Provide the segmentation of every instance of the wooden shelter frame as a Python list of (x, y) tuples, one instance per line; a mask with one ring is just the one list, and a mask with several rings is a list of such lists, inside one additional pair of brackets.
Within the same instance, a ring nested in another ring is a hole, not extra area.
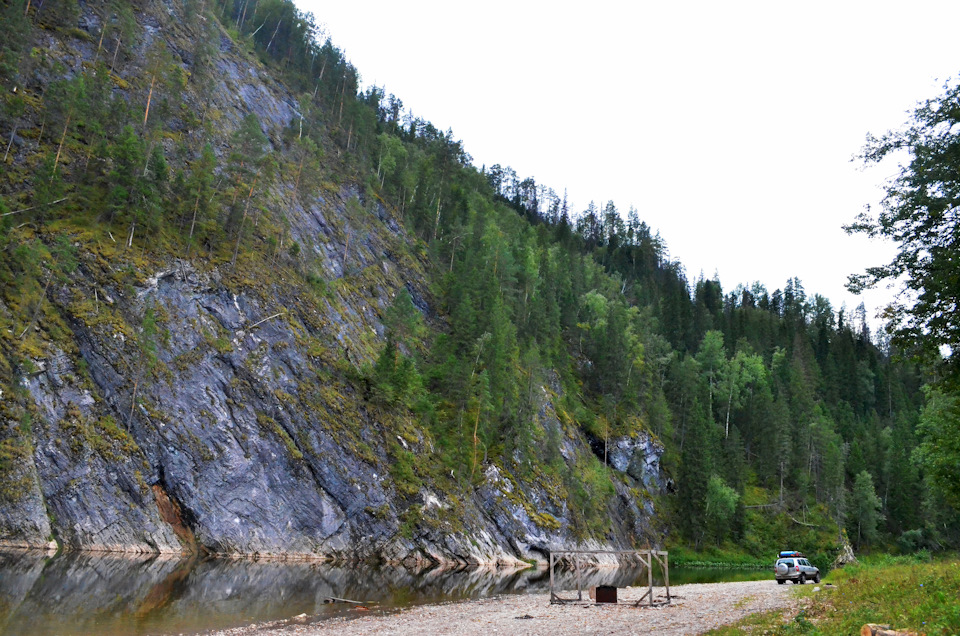
[[(617, 551), (607, 550), (559, 550), (550, 552), (550, 603), (557, 604), (583, 602), (583, 594), (581, 570), (584, 555), (630, 555), (638, 559), (647, 572), (647, 589), (639, 599), (632, 604), (640, 607), (647, 600), (646, 606), (665, 605), (671, 604), (671, 599), (669, 583), (669, 560), (667, 551), (647, 550)], [(572, 557), (577, 584), (577, 599), (566, 599), (561, 597), (556, 593), (554, 572), (555, 566), (563, 560)], [(666, 592), (666, 601), (659, 603), (654, 602), (654, 591), (652, 568), (654, 560), (661, 566), (664, 576), (664, 581)]]

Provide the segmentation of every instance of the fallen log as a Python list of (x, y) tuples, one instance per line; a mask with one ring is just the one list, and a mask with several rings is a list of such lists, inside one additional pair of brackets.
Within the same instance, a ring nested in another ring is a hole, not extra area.
[(329, 597), (324, 600), (324, 604), (339, 603), (345, 603), (357, 605), (362, 605), (365, 603), (358, 601), (352, 600), (335, 597)]
[(899, 631), (899, 630), (892, 629), (890, 625), (869, 623), (863, 625), (860, 631), (860, 636), (920, 636), (917, 632), (910, 630)]
[(790, 520), (795, 523), (799, 525), (812, 528), (817, 528), (818, 526), (817, 525), (804, 522), (798, 520), (791, 516), (789, 516)]
[(64, 197), (54, 201), (25, 208), (18, 210), (13, 211), (0, 214), (0, 217), (5, 217), (30, 211), (36, 209), (61, 203), (69, 199), (71, 197)]

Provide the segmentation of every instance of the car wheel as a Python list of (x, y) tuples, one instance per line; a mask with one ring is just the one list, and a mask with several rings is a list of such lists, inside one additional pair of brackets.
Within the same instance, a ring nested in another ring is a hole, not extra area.
[(783, 579), (777, 579), (777, 583), (781, 585), (785, 583), (785, 580)]
[(802, 585), (805, 584), (806, 578), (805, 579), (805, 574), (801, 573), (799, 579), (798, 578), (798, 583)]
[(814, 582), (815, 584), (819, 584), (820, 582), (820, 576), (818, 572), (814, 577)]

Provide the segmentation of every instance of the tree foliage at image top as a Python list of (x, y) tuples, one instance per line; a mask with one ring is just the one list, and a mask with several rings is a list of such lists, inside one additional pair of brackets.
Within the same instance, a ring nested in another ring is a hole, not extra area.
[(891, 239), (898, 244), (898, 253), (890, 263), (867, 269), (865, 274), (849, 276), (848, 288), (856, 293), (884, 281), (903, 280), (908, 294), (889, 308), (888, 312), (896, 344), (910, 348), (915, 346), (935, 359), (943, 345), (949, 346), (948, 363), (954, 375), (960, 370), (960, 249), (960, 87), (960, 80), (951, 80), (945, 85), (943, 94), (919, 105), (904, 129), (888, 132), (879, 138), (869, 136), (861, 156), (866, 165), (878, 163), (893, 155), (906, 152), (909, 158), (901, 167), (899, 175), (887, 185), (881, 213), (875, 218), (868, 213), (861, 214), (854, 223), (845, 227), (848, 233), (859, 233)]

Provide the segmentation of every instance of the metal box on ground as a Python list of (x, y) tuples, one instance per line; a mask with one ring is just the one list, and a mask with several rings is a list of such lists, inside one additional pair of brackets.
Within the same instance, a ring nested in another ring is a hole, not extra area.
[(596, 603), (617, 603), (617, 587), (611, 586), (596, 586)]

